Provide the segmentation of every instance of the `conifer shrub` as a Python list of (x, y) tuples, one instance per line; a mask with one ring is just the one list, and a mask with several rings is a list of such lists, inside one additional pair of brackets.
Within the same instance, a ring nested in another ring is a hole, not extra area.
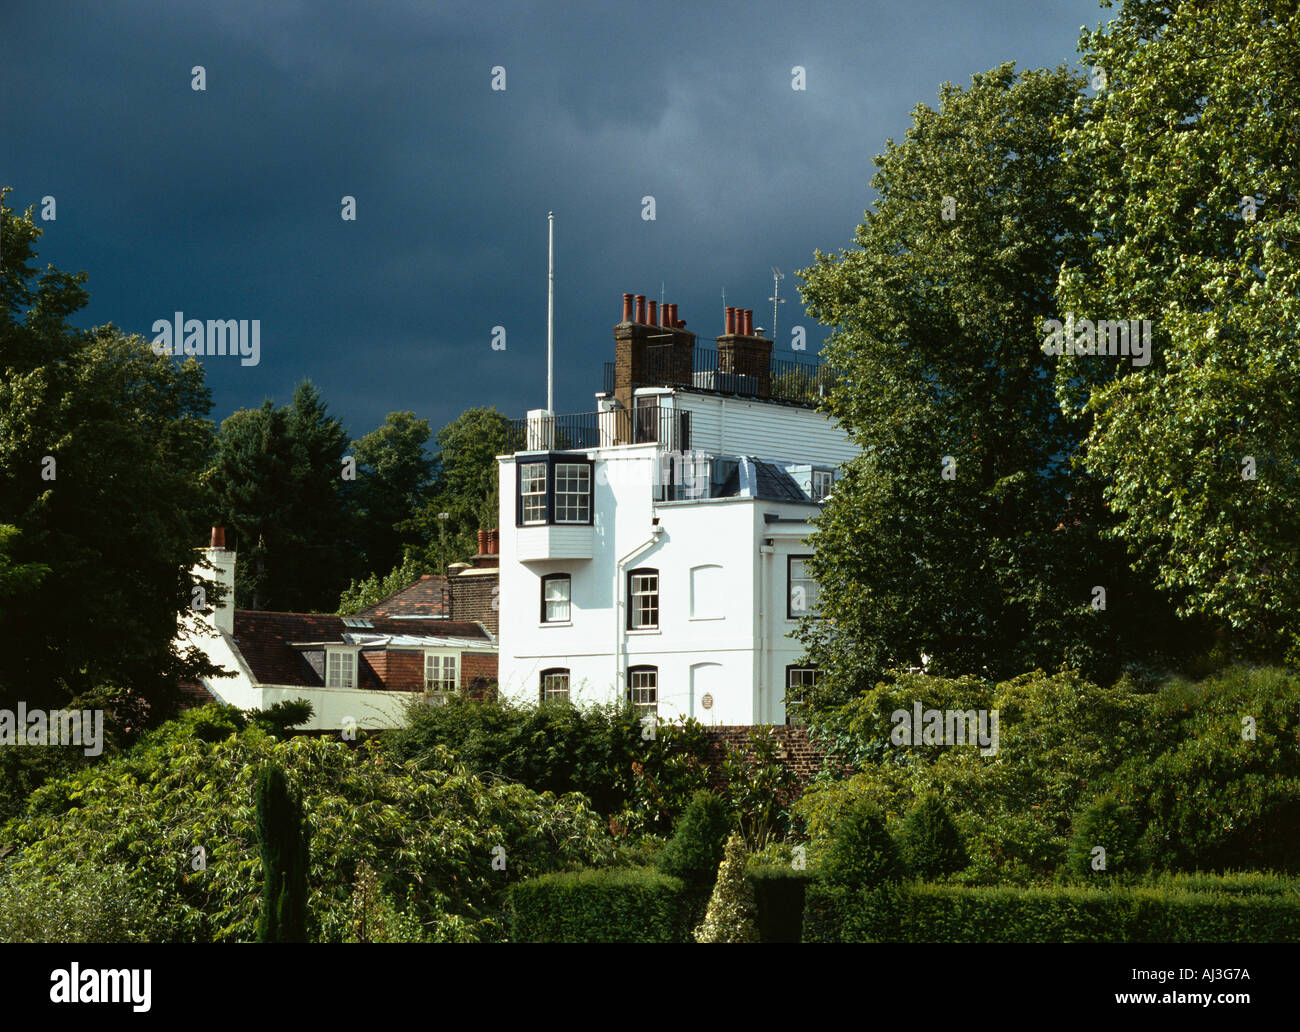
[(694, 933), (695, 941), (704, 943), (735, 942), (747, 943), (759, 941), (754, 891), (746, 875), (747, 854), (743, 838), (734, 832), (726, 842), (724, 854), (704, 919)]
[[(1141, 842), (1145, 824), (1136, 808), (1123, 801), (1112, 791), (1103, 794), (1080, 812), (1075, 820), (1067, 856), (1066, 868), (1073, 876), (1087, 880), (1127, 879), (1143, 872), (1147, 866)], [(1096, 853), (1098, 847), (1104, 850), (1104, 854)], [(1104, 867), (1099, 866), (1104, 856)]]
[(263, 870), (264, 888), (262, 911), (258, 926), (258, 942), (304, 942), (308, 941), (307, 876), (309, 861), (309, 837), (299, 796), (290, 790), (284, 772), (276, 763), (266, 763), (260, 771), (256, 791), (257, 830)]
[(885, 882), (898, 881), (906, 876), (906, 870), (898, 846), (887, 830), (885, 820), (879, 809), (863, 799), (854, 803), (840, 818), (822, 860), (821, 874), (826, 884), (857, 890), (870, 888)]
[(695, 886), (712, 886), (724, 854), (724, 844), (731, 827), (727, 804), (711, 790), (701, 789), (695, 793), (682, 815), (671, 838), (659, 856), (658, 867), (662, 871)]
[(926, 880), (933, 880), (960, 871), (968, 865), (969, 859), (962, 836), (952, 821), (943, 803), (936, 794), (926, 795), (909, 813), (899, 831), (898, 842), (903, 859), (912, 874)]

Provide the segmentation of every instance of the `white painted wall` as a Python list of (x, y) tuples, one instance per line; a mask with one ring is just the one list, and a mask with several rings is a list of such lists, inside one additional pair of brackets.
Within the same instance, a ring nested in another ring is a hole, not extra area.
[[(570, 670), (571, 698), (577, 702), (609, 702), (625, 698), (627, 668), (644, 664), (659, 667), (660, 711), (662, 717), (691, 716), (709, 725), (784, 722), (785, 666), (797, 662), (802, 649), (788, 634), (795, 624), (786, 617), (786, 556), (811, 551), (798, 540), (813, 530), (805, 524), (766, 525), (763, 513), (805, 518), (815, 512), (814, 506), (739, 498), (654, 504), (652, 490), (653, 446), (595, 451), (593, 557), (589, 560), (521, 556), (514, 532), (516, 467), (512, 458), (501, 459), (501, 576), (500, 687), (502, 694), (527, 703), (539, 700), (541, 671), (556, 667)], [(660, 570), (660, 627), (654, 631), (626, 631), (626, 571), (642, 567)], [(541, 623), (541, 578), (550, 573), (570, 574), (572, 620), (564, 626)], [(713, 696), (714, 707), (706, 711), (700, 705), (705, 691)], [(651, 527), (655, 515), (661, 520), (657, 534)], [(771, 536), (771, 554), (760, 551)], [(692, 570), (709, 569), (693, 579)]]

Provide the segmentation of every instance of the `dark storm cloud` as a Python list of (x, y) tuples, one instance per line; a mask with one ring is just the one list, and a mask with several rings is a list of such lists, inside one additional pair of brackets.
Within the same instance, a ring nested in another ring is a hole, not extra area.
[[(205, 359), (219, 419), (268, 395), (283, 401), (299, 378), (310, 375), (358, 437), (394, 409), (413, 409), (438, 427), (472, 404), (495, 404), (513, 416), (544, 403), (546, 211), (557, 215), (557, 408), (590, 411), (624, 289), (658, 295), (661, 281), (691, 328), (709, 337), (720, 331), (721, 290), (769, 325), (772, 264), (787, 271), (777, 348), (789, 348), (788, 326), (804, 322), (814, 346), (824, 337), (797, 305), (794, 271), (809, 264), (813, 250), (845, 247), (870, 198), (871, 157), (904, 132), (915, 104), (934, 102), (940, 82), (968, 83), (970, 75), (1011, 58), (1024, 67), (1073, 62), (1078, 27), (1101, 18), (1095, 0), (997, 3), (591, 5), (399, 3), (9, 4), (0, 41), (1, 182), (16, 187), (9, 204), (20, 207), (56, 195), (59, 221), (46, 225), (41, 260), (91, 273), (87, 325), (109, 321), (147, 335), (158, 317), (261, 319), (262, 363), (249, 369), (218, 357)], [(358, 221), (340, 221), (340, 197), (357, 197)], [(490, 91), (490, 69), (505, 66), (508, 90)], [(207, 92), (189, 88), (193, 65), (206, 68)], [(641, 221), (640, 198), (656, 198), (657, 221)], [(807, 68), (807, 91), (791, 90), (792, 66)], [(495, 324), (509, 333), (506, 352), (489, 348)]]

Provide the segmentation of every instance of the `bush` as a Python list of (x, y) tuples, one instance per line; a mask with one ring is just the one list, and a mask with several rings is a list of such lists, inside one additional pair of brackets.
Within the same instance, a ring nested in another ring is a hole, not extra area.
[[(827, 742), (861, 765), (861, 772), (843, 781), (813, 785), (794, 806), (816, 842), (827, 838), (844, 810), (863, 798), (878, 805), (889, 822), (901, 819), (925, 794), (939, 793), (963, 837), (971, 862), (959, 877), (965, 882), (1043, 884), (1077, 862), (1070, 852), (1083, 812), (1105, 793), (1132, 809), (1141, 834), (1134, 859), (1155, 870), (1300, 869), (1300, 755), (1295, 748), (1300, 675), (1287, 669), (1234, 667), (1198, 682), (1167, 678), (1154, 692), (1141, 678), (1129, 677), (1109, 689), (1090, 684), (1073, 672), (1028, 674), (986, 689), (976, 682), (898, 674), (827, 718)], [(999, 752), (984, 758), (974, 747), (889, 746), (892, 711), (910, 709), (916, 700), (928, 708), (996, 708), (999, 712)]]
[[(1069, 873), (1080, 879), (1095, 880), (1132, 877), (1142, 872), (1146, 867), (1139, 844), (1143, 834), (1143, 823), (1135, 808), (1126, 804), (1110, 792), (1102, 795), (1078, 815), (1070, 844), (1066, 866)], [(1097, 846), (1104, 849), (1105, 868), (1099, 869), (1093, 866), (1101, 860), (1092, 853)]]
[(450, 749), (472, 773), (517, 782), (535, 791), (582, 792), (622, 833), (669, 833), (694, 792), (705, 786), (708, 741), (698, 721), (660, 722), (653, 738), (644, 737), (639, 717), (627, 706), (523, 705), (507, 700), (477, 700), (454, 695), (443, 706), (414, 705), (409, 712), (407, 727), (383, 734), (384, 748), (399, 762), (436, 763), (439, 749)]
[(558, 873), (520, 882), (511, 888), (509, 902), (511, 942), (689, 942), (693, 909), (683, 881), (650, 869), (613, 869)]
[(1009, 887), (973, 887), (914, 883), (885, 886), (859, 893), (831, 886), (810, 886), (805, 917), (805, 941), (972, 943), (1009, 942), (1300, 942), (1300, 896), (1270, 893), (1192, 892), (1171, 887), (1145, 886), (1102, 890), (1079, 887), (1028, 889)]
[(50, 881), (12, 877), (10, 872), (0, 871), (0, 943), (100, 943), (147, 942), (162, 918), (150, 893), (132, 882), (124, 866), (69, 865)]
[(753, 888), (746, 876), (747, 857), (743, 838), (736, 832), (728, 839), (704, 920), (694, 933), (695, 941), (703, 943), (750, 943), (759, 941), (759, 933), (755, 922), (756, 912)]
[(872, 887), (883, 882), (900, 880), (906, 873), (898, 847), (887, 830), (883, 816), (875, 806), (865, 801), (853, 805), (842, 818), (822, 859), (821, 873), (825, 883), (855, 889)]
[(904, 861), (912, 874), (924, 880), (931, 880), (960, 871), (970, 862), (962, 838), (938, 795), (927, 796), (906, 816), (899, 833), (899, 845)]
[(712, 886), (724, 854), (724, 843), (730, 829), (727, 805), (714, 793), (708, 790), (700, 790), (695, 793), (682, 816), (673, 835), (659, 856), (659, 869), (692, 885)]
[[(150, 898), (151, 925), (137, 934), (150, 941), (253, 941), (263, 896), (253, 802), (257, 770), (268, 761), (280, 765), (314, 832), (307, 881), (314, 938), (328, 938), (345, 924), (358, 867), (364, 863), (384, 872), (396, 909), (414, 916), (432, 941), (502, 938), (507, 889), (515, 881), (576, 866), (606, 863), (614, 851), (604, 822), (581, 796), (554, 797), (511, 784), (486, 782), (460, 769), (446, 749), (428, 757), (428, 769), (393, 763), (368, 744), (356, 750), (337, 740), (304, 736), (280, 742), (254, 726), (217, 742), (204, 742), (187, 722), (167, 724), (122, 755), (41, 787), (30, 797), (25, 814), (2, 829), (0, 848), (14, 847), (4, 863), (6, 891), (31, 893), (48, 884), (71, 884), (84, 868), (117, 866), (124, 870), (132, 895)], [(506, 870), (492, 868), (498, 848), (505, 850)], [(194, 867), (201, 848), (206, 863)]]

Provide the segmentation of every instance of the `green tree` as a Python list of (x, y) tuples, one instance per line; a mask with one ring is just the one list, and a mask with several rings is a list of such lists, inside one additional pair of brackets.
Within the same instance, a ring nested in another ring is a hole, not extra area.
[(299, 797), (290, 790), (283, 771), (277, 764), (267, 763), (260, 772), (256, 793), (257, 830), (263, 869), (263, 889), (262, 912), (258, 927), (258, 942), (306, 942), (308, 937), (307, 874), (309, 866), (309, 835)]
[(1104, 70), (1105, 80), (1086, 119), (1073, 119), (1064, 131), (1066, 165), (1083, 178), (1082, 207), (1096, 247), (1082, 259), (1068, 255), (1060, 278), (1059, 307), (1081, 318), (1150, 320), (1153, 343), (1148, 365), (1090, 353), (1056, 357), (1057, 390), (1066, 409), (1086, 412), (1093, 420), (1084, 453), (1088, 472), (1104, 482), (1106, 500), (1117, 519), (1113, 534), (1184, 611), (1232, 628), (1242, 646), (1267, 653), (1300, 644), (1300, 381), (1297, 370), (1297, 327), (1300, 317), (1300, 20), (1294, 0), (1222, 0), (1215, 2), (1125, 0), (1116, 19), (1080, 40), (1084, 63)]
[(340, 592), (361, 565), (354, 546), (343, 477), (348, 438), (340, 422), (330, 415), (318, 390), (306, 380), (296, 387), (292, 404), (277, 408), (268, 398), (259, 409), (238, 410), (222, 423), (209, 482), (217, 520), (233, 530), (240, 561), (236, 576), (236, 604), (242, 608), (305, 611), (334, 610)]
[(468, 409), (437, 433), (436, 475), (431, 498), (403, 529), (415, 533), (423, 543), (420, 557), (427, 563), (441, 568), (444, 556), (438, 512), (447, 512), (445, 558), (447, 563), (466, 559), (477, 553), (476, 530), (496, 527), (498, 520), (499, 481), (496, 456), (506, 451), (508, 420), (492, 406)]
[(86, 304), (85, 275), (35, 269), (39, 233), (30, 208), (20, 216), (1, 202), (9, 189), (0, 192), (0, 375), (0, 523), (18, 530), (6, 536), (0, 586), (0, 705), (21, 698), (33, 707), (61, 705), (76, 697), (111, 689), (125, 707), (127, 697), (149, 702), (147, 721), (164, 719), (175, 698), (175, 680), (209, 670), (198, 651), (176, 637), (178, 615), (189, 606), (194, 542), (206, 522), (200, 478), (211, 446), (210, 399), (199, 363), (155, 355), (147, 341), (108, 325), (84, 332), (72, 328), (67, 319)]
[(411, 411), (388, 413), (384, 424), (352, 444), (352, 454), (357, 461), (358, 478), (356, 484), (355, 501), (360, 530), (359, 542), (365, 557), (366, 568), (374, 575), (399, 566), (403, 559), (403, 545), (415, 544), (414, 537), (398, 528), (407, 525), (424, 500), (432, 483), (434, 464), (426, 449), (432, 432), (426, 419), (417, 419)]
[[(928, 654), (934, 671), (1000, 676), (1067, 663), (1107, 677), (1161, 627), (1161, 614), (1128, 569), (1122, 548), (1098, 541), (1104, 518), (1093, 484), (1071, 473), (1069, 463), (1085, 428), (1061, 414), (1036, 327), (1053, 310), (1057, 268), (1086, 254), (1085, 222), (1073, 199), (1081, 187), (1079, 172), (1061, 163), (1061, 126), (1082, 122), (1081, 79), (1064, 69), (1017, 72), (1008, 64), (974, 77), (968, 90), (944, 84), (938, 110), (918, 105), (904, 143), (888, 142), (873, 183), (880, 197), (857, 231), (856, 248), (832, 256), (818, 252), (800, 287), (812, 315), (835, 329), (823, 354), (839, 372), (826, 407), (861, 449), (820, 517), (814, 574), (821, 585), (821, 619), (805, 619), (800, 631), (823, 675), (805, 700), (811, 711), (843, 701), (874, 683), (888, 669), (917, 665)], [(1093, 608), (1095, 585), (1107, 587), (1107, 610)]]

